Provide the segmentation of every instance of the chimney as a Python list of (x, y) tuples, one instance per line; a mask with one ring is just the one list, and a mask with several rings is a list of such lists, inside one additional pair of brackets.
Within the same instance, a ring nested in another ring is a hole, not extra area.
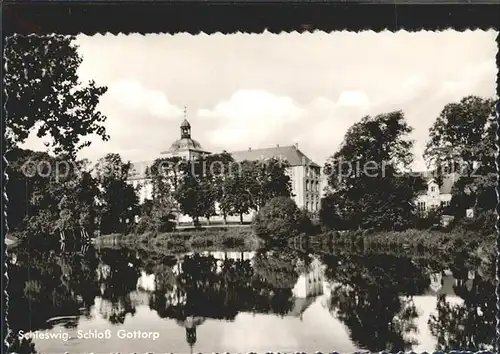
[(294, 143), (296, 144), (294, 145), (295, 149), (298, 149), (298, 143)]
[(250, 148), (249, 146), (248, 151), (251, 151), (251, 147)]

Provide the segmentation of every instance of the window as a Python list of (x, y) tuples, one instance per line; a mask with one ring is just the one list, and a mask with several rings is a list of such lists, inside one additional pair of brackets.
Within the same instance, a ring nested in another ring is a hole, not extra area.
[(426, 203), (424, 202), (418, 202), (417, 207), (417, 209), (420, 213), (425, 212), (426, 208)]
[(320, 203), (316, 202), (316, 211), (320, 210), (319, 209), (319, 204)]
[(435, 186), (431, 186), (431, 192), (435, 192), (436, 188)]
[(305, 206), (306, 204), (306, 210), (309, 210), (309, 202), (306, 202)]
[(310, 181), (306, 180), (306, 191), (309, 191), (309, 182)]

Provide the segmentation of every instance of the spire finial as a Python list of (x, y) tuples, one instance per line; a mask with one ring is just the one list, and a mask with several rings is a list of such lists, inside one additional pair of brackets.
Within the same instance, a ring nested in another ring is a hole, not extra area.
[(187, 119), (187, 107), (185, 104), (184, 109), (184, 119)]

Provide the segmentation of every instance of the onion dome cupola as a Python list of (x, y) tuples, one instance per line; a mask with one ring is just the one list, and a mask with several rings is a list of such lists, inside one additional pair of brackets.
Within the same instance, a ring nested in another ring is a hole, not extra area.
[(188, 150), (203, 151), (201, 144), (195, 140), (191, 138), (191, 126), (186, 117), (187, 113), (185, 107), (184, 112), (184, 119), (180, 126), (180, 131), (181, 135), (179, 139), (173, 142), (170, 147), (165, 153), (173, 153)]

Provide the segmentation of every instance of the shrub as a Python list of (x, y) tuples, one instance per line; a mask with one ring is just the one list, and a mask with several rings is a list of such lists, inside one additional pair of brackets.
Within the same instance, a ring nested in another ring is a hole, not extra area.
[(300, 232), (300, 228), (307, 224), (303, 215), (293, 200), (287, 197), (275, 197), (268, 202), (265, 206), (260, 209), (255, 218), (254, 223), (254, 229), (257, 236), (267, 242), (276, 243), (284, 242), (288, 238), (297, 236)]
[(146, 215), (142, 216), (139, 221), (135, 227), (135, 232), (139, 234), (144, 233), (148, 231), (161, 232), (170, 232), (174, 230), (176, 225), (175, 220), (174, 222), (175, 216), (172, 214), (168, 214), (162, 216), (157, 219)]
[(462, 218), (455, 221), (453, 225), (455, 229), (463, 229), (469, 231), (480, 231), (484, 235), (497, 232), (496, 231), (497, 215), (495, 211), (484, 211), (479, 213), (473, 218)]

